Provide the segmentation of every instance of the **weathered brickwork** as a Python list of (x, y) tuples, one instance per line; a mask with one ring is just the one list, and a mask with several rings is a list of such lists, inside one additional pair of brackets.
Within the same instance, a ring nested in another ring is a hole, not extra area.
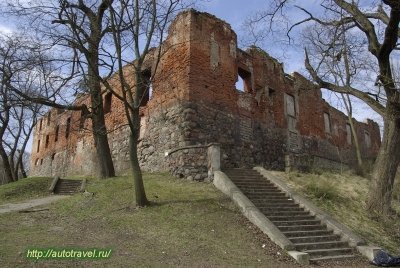
[[(168, 37), (161, 47), (161, 58), (158, 65), (153, 56), (160, 50), (154, 49), (146, 60), (147, 71), (155, 74), (151, 96), (141, 109), (140, 161), (144, 170), (154, 171), (159, 170), (169, 171), (177, 176), (194, 180), (204, 180), (207, 176), (207, 150), (204, 146), (211, 143), (220, 143), (222, 168), (260, 165), (276, 169), (283, 169), (287, 166), (310, 166), (333, 167), (341, 163), (348, 165), (355, 163), (354, 145), (350, 138), (346, 115), (332, 107), (322, 99), (320, 90), (314, 89), (311, 83), (297, 73), (291, 75), (285, 74), (282, 65), (262, 50), (254, 47), (244, 51), (237, 48), (237, 37), (228, 24), (209, 14), (190, 10), (178, 15), (170, 27)], [(31, 159), (32, 175), (79, 175), (94, 174), (97, 169), (90, 119), (84, 120), (79, 112), (52, 110), (40, 120), (35, 129)], [(128, 138), (130, 129), (126, 126), (123, 104), (104, 90), (104, 106), (110, 110), (106, 115), (110, 146), (117, 172), (121, 174), (129, 172)], [(363, 157), (374, 158), (380, 145), (380, 135), (378, 125), (369, 119), (366, 123), (355, 122)], [(135, 84), (131, 66), (126, 65), (123, 72), (133, 86)], [(240, 76), (243, 80), (243, 90), (237, 90), (235, 84)], [(75, 101), (88, 103), (88, 96), (82, 95)], [(118, 79), (110, 79), (110, 83), (118, 91)]]

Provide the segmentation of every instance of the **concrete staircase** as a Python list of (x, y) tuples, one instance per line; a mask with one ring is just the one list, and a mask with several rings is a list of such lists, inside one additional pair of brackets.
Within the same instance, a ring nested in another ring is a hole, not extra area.
[(288, 196), (267, 179), (254, 170), (250, 169), (231, 169), (224, 172), (232, 181), (253, 203), (295, 246), (298, 251), (308, 253), (310, 257), (310, 261), (320, 261), (334, 259), (338, 259), (353, 258), (354, 249), (350, 247), (348, 243), (341, 241), (341, 237), (335, 234), (317, 219)]
[(54, 189), (54, 193), (56, 194), (65, 195), (71, 195), (76, 193), (79, 192), (82, 184), (82, 180), (78, 180), (62, 179), (58, 179), (57, 183)]

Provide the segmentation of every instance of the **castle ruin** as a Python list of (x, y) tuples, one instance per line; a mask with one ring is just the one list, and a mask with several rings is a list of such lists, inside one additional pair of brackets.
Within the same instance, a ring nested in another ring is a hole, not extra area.
[[(237, 48), (237, 36), (227, 23), (209, 14), (189, 10), (179, 14), (171, 25), (167, 38), (162, 46), (163, 53), (156, 71), (154, 71), (154, 61), (151, 56), (147, 58), (148, 74), (155, 72), (151, 92), (145, 97), (141, 110), (141, 130), (139, 144), (139, 157), (142, 168), (147, 171), (168, 171), (179, 177), (195, 180), (207, 179), (207, 144), (218, 143), (221, 149), (221, 166), (225, 168), (261, 165), (267, 168), (282, 170), (286, 167), (305, 168), (309, 167), (332, 168), (356, 163), (356, 156), (347, 116), (324, 101), (320, 90), (313, 88), (312, 83), (298, 73), (284, 74), (283, 65), (260, 49), (253, 46), (245, 51)], [(83, 117), (80, 112), (51, 109), (35, 126), (31, 158), (31, 175), (61, 176), (74, 175), (96, 175), (97, 166), (93, 139), (90, 129), (90, 122)], [(117, 174), (129, 173), (128, 136), (129, 132), (122, 103), (109, 92), (104, 90), (104, 107), (111, 151)], [(374, 159), (380, 146), (380, 134), (378, 124), (368, 119), (366, 123), (354, 121), (363, 157)], [(89, 103), (89, 96), (83, 95), (76, 98), (76, 103)], [(243, 87), (240, 91), (234, 86), (239, 79), (243, 80)], [(133, 76), (127, 65), (124, 70), (125, 74)]]

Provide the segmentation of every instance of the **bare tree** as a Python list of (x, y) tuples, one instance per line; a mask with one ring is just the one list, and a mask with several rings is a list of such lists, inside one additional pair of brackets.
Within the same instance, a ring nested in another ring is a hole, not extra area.
[[(319, 54), (309, 54), (306, 48), (305, 53), (305, 65), (307, 70), (315, 83), (315, 88), (325, 88), (340, 93), (352, 95), (363, 101), (384, 118), (384, 127), (382, 145), (380, 149), (371, 175), (372, 179), (367, 207), (371, 214), (386, 215), (391, 213), (391, 204), (393, 185), (396, 172), (400, 162), (400, 110), (400, 89), (395, 83), (390, 62), (399, 48), (398, 41), (399, 37), (400, 3), (396, 0), (372, 1), (359, 6), (358, 1), (334, 0), (321, 0), (318, 8), (320, 12), (313, 12), (314, 9), (304, 7), (304, 2), (293, 6), (289, 0), (275, 0), (269, 11), (260, 13), (250, 22), (267, 22), (266, 29), (273, 29), (276, 18), (283, 14), (296, 10), (304, 14), (304, 18), (297, 21), (291, 21), (286, 31), (289, 40), (293, 40), (290, 36), (296, 28), (310, 22), (315, 29), (322, 29), (319, 36), (321, 49)], [(376, 78), (375, 85), (356, 80), (351, 68), (344, 63), (335, 65), (340, 67), (345, 75), (343, 84), (336, 83), (333, 75), (328, 71), (334, 57), (340, 59), (343, 47), (340, 42), (334, 42), (334, 39), (345, 35), (348, 40), (347, 45), (355, 40), (359, 40), (360, 55), (354, 55), (347, 61), (351, 63), (360, 64), (361, 57), (373, 63), (368, 70), (363, 70), (359, 74), (367, 78), (374, 74)]]
[[(64, 108), (72, 110), (82, 110), (91, 121), (98, 162), (100, 167), (100, 176), (104, 178), (116, 176), (112, 160), (107, 134), (107, 130), (104, 117), (103, 101), (100, 74), (102, 63), (106, 64), (102, 56), (108, 57), (108, 52), (110, 48), (105, 45), (105, 37), (110, 30), (105, 14), (114, 0), (91, 1), (73, 0), (62, 0), (58, 1), (48, 0), (34, 0), (27, 5), (24, 1), (20, 2), (9, 1), (8, 10), (13, 14), (29, 19), (30, 26), (34, 28), (37, 35), (53, 49), (62, 49), (69, 58), (57, 58), (53, 60), (61, 60), (60, 69), (65, 69), (66, 65), (70, 65), (71, 74), (66, 76), (66, 82), (81, 76), (87, 86), (91, 104), (90, 111), (84, 106), (66, 105), (48, 98), (49, 95), (54, 95), (54, 87), (43, 87), (44, 92), (34, 98), (21, 94), (32, 101), (58, 108)], [(57, 91), (62, 97), (67, 83), (61, 83), (65, 87), (57, 86)], [(52, 94), (46, 91), (51, 88)]]
[(20, 176), (26, 177), (26, 172), (24, 166), (24, 155), (26, 147), (36, 121), (37, 116), (41, 110), (41, 105), (26, 103), (19, 95), (15, 94), (13, 89), (17, 89), (28, 94), (37, 87), (39, 71), (41, 64), (38, 48), (33, 41), (19, 36), (8, 36), (0, 35), (0, 76), (1, 80), (0, 89), (0, 154), (3, 163), (5, 174), (5, 182), (7, 183), (18, 180)]
[[(166, 28), (176, 12), (183, 7), (179, 5), (184, 1), (176, 0), (119, 0), (116, 4), (110, 8), (110, 16), (113, 41), (116, 51), (116, 56), (115, 61), (119, 70), (117, 74), (121, 90), (117, 90), (111, 86), (109, 82), (110, 76), (103, 78), (103, 82), (107, 89), (116, 97), (123, 102), (128, 125), (130, 129), (129, 146), (130, 162), (134, 181), (136, 205), (140, 207), (148, 205), (148, 201), (145, 191), (140, 167), (138, 157), (138, 150), (137, 146), (140, 132), (140, 118), (139, 109), (149, 94), (150, 86), (154, 79), (158, 64), (163, 50), (162, 45)], [(128, 51), (132, 51), (135, 57), (134, 61), (129, 64), (126, 55)], [(127, 77), (126, 73), (133, 74), (134, 78), (134, 84), (130, 83), (130, 77)], [(158, 46), (158, 49), (151, 49), (152, 45)], [(146, 60), (152, 64), (146, 64)]]
[[(313, 52), (314, 58), (318, 58), (320, 62), (319, 67), (319, 72), (333, 81), (336, 85), (344, 86), (351, 84), (355, 81), (363, 79), (361, 75), (370, 70), (373, 64), (369, 59), (365, 57), (363, 40), (356, 35), (348, 38), (343, 24), (342, 27), (335, 27), (326, 29), (326, 27), (310, 27), (305, 30), (303, 34), (305, 38), (308, 53)], [(357, 161), (357, 172), (364, 176), (363, 166), (363, 162), (356, 128), (353, 121), (353, 105), (349, 94), (343, 93), (335, 94), (343, 105), (347, 114), (352, 140), (355, 148)]]
[(356, 149), (357, 165), (358, 165), (357, 170), (358, 171), (360, 175), (364, 175), (363, 162), (362, 158), (361, 153), (358, 137), (354, 123), (353, 118), (353, 107), (352, 102), (350, 98), (350, 95), (348, 94), (341, 93), (341, 97), (347, 113), (349, 125), (350, 127), (352, 139), (354, 143), (355, 151)]

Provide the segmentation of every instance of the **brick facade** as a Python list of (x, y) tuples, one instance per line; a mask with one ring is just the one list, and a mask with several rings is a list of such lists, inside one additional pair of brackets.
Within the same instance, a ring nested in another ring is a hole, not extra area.
[[(169, 171), (180, 177), (201, 180), (207, 177), (207, 151), (202, 145), (217, 143), (221, 144), (222, 168), (261, 165), (269, 168), (284, 169), (285, 165), (335, 167), (341, 163), (350, 165), (356, 162), (354, 147), (348, 135), (347, 116), (331, 106), (322, 99), (320, 90), (313, 89), (311, 83), (297, 73), (290, 75), (284, 73), (282, 64), (260, 49), (253, 47), (244, 51), (237, 48), (237, 38), (230, 25), (209, 14), (190, 10), (179, 14), (170, 27), (168, 37), (161, 47), (162, 56), (155, 74), (151, 95), (141, 109), (141, 137), (139, 143), (141, 165), (144, 170), (154, 171), (159, 170)], [(93, 140), (90, 130), (90, 120), (83, 120), (79, 112), (52, 110), (40, 120), (35, 129), (31, 159), (31, 175), (81, 175), (94, 174), (97, 169)], [(121, 174), (129, 172), (128, 137), (129, 131), (125, 123), (125, 117), (122, 102), (104, 91), (104, 105), (110, 110), (106, 115), (110, 145), (117, 173)], [(355, 122), (363, 156), (367, 158), (375, 158), (380, 145), (380, 134), (378, 125), (369, 119), (366, 123)], [(154, 72), (155, 62), (151, 54), (145, 62), (149, 72)], [(132, 67), (128, 65), (123, 70), (134, 86)], [(243, 80), (243, 90), (236, 89), (235, 85), (239, 77)], [(76, 102), (89, 102), (87, 96), (83, 95), (77, 98)], [(118, 90), (118, 83), (111, 78), (111, 83)]]

